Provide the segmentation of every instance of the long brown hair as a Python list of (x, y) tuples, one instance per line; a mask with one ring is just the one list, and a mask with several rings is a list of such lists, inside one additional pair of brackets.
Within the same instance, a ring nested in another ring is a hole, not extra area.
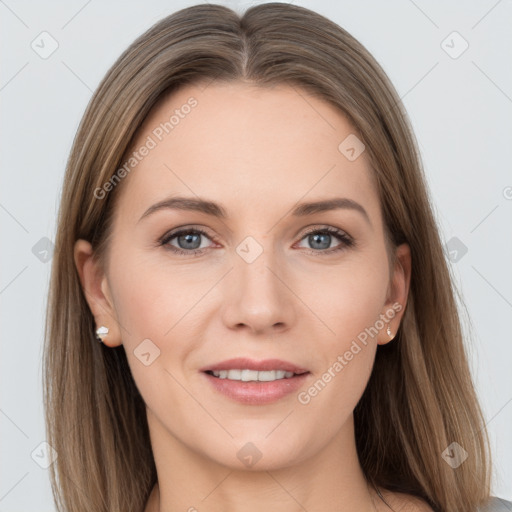
[[(72, 512), (128, 511), (141, 512), (156, 481), (156, 470), (149, 438), (145, 406), (132, 377), (123, 347), (108, 348), (94, 339), (94, 319), (86, 301), (73, 258), (74, 242), (80, 238), (91, 241), (98, 262), (106, 262), (115, 203), (122, 182), (100, 200), (93, 193), (113, 176), (134, 139), (137, 130), (157, 101), (183, 85), (215, 80), (224, 81), (244, 80), (262, 86), (285, 83), (325, 100), (347, 116), (364, 143), (377, 185), (390, 249), (405, 241), (411, 248), (412, 270), (408, 303), (395, 341), (378, 348), (374, 368), (366, 389), (354, 412), (357, 450), (365, 476), (373, 485), (415, 495), (427, 501), (438, 512), (472, 511), (489, 497), (491, 473), (489, 441), (469, 370), (451, 276), (439, 236), (414, 136), (398, 95), (381, 67), (361, 44), (336, 24), (309, 9), (282, 3), (266, 3), (249, 8), (241, 17), (225, 6), (206, 4), (185, 8), (159, 21), (132, 43), (109, 70), (92, 97), (78, 129), (68, 161), (62, 193), (49, 294), (44, 350), (44, 389), (48, 440), (59, 456), (49, 470), (57, 509)], [(454, 441), (468, 453), (468, 459), (455, 469), (445, 461), (441, 453)]]

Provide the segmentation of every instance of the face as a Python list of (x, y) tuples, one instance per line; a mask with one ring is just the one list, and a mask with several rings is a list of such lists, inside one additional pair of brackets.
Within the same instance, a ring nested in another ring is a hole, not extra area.
[[(353, 411), (368, 382), (378, 344), (388, 343), (387, 325), (395, 333), (405, 306), (408, 284), (408, 247), (397, 248), (399, 264), (390, 268), (378, 195), (365, 152), (353, 159), (354, 130), (344, 116), (329, 104), (288, 86), (264, 88), (239, 83), (187, 86), (160, 103), (145, 121), (132, 148), (140, 157), (122, 182), (106, 272), (98, 275), (86, 261), (87, 242), (77, 241), (75, 256), (83, 281), (90, 287), (89, 302), (98, 324), (111, 328), (105, 342), (108, 346), (123, 345), (138, 388), (147, 405), (151, 434), (225, 466), (240, 467), (247, 455), (262, 456), (257, 468), (276, 468), (298, 463), (320, 451), (348, 431)], [(306, 208), (302, 204), (335, 200), (336, 208)], [(249, 359), (224, 365), (224, 373), (210, 374), (219, 364), (237, 358)], [(177, 197), (191, 199), (186, 201), (155, 205)], [(197, 210), (198, 200), (216, 203)]]

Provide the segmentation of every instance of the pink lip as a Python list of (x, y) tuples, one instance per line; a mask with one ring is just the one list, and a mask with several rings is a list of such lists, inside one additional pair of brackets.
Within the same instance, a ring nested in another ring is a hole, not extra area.
[(306, 373), (308, 370), (299, 367), (289, 362), (277, 359), (270, 359), (258, 361), (247, 358), (234, 358), (219, 363), (202, 368), (199, 370), (204, 372), (209, 371), (215, 371), (235, 369), (247, 369), (261, 371), (282, 370), (295, 373)]
[(303, 384), (309, 373), (309, 372), (286, 379), (282, 379), (270, 382), (261, 382), (251, 381), (247, 382), (239, 381), (234, 381), (226, 379), (221, 379), (207, 373), (202, 373), (217, 391), (236, 401), (246, 404), (255, 405), (260, 405), (272, 403), (284, 397), (289, 394), (297, 391)]
[[(246, 358), (235, 358), (210, 366), (201, 369), (205, 377), (215, 390), (236, 401), (251, 405), (261, 405), (275, 402), (296, 391), (301, 387), (309, 374), (307, 370), (285, 361), (273, 359), (257, 361)], [(289, 378), (280, 379), (270, 382), (259, 382), (253, 381), (245, 382), (219, 378), (205, 372), (212, 371), (229, 370), (232, 369), (246, 369), (263, 371), (282, 370), (299, 374)]]

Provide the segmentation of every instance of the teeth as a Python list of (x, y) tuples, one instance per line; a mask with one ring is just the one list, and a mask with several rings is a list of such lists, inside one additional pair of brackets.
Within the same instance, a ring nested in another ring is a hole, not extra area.
[(224, 379), (242, 381), (246, 382), (251, 381), (261, 381), (266, 382), (283, 379), (284, 378), (292, 378), (295, 373), (282, 370), (262, 371), (258, 371), (246, 369), (232, 369), (228, 370), (212, 371), (213, 375), (219, 378)]

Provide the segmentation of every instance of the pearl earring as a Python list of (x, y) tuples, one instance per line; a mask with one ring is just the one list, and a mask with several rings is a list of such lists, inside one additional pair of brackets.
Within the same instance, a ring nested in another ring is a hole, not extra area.
[(106, 326), (100, 326), (100, 327), (96, 329), (96, 335), (97, 339), (101, 342), (103, 342), (103, 338), (108, 334), (109, 330)]
[(388, 331), (386, 331), (389, 337), (390, 336), (392, 340), (394, 337), (390, 329), (390, 325), (388, 323), (387, 330)]

